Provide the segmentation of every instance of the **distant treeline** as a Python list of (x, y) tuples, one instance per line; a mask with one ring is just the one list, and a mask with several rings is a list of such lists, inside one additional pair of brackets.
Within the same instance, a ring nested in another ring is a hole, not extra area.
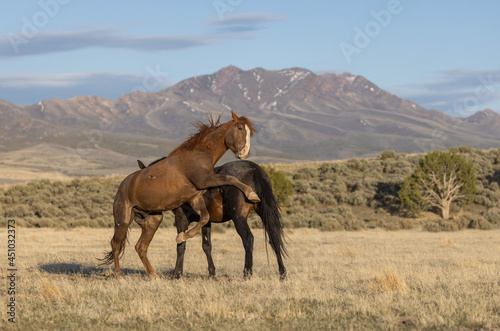
[[(328, 231), (341, 230), (357, 230), (376, 227), (390, 230), (420, 228), (430, 231), (450, 231), (465, 228), (489, 229), (500, 226), (500, 149), (484, 151), (466, 147), (457, 147), (450, 150), (473, 162), (477, 178), (477, 193), (472, 204), (464, 207), (453, 204), (449, 221), (442, 219), (432, 210), (419, 217), (413, 217), (402, 209), (398, 199), (398, 191), (405, 178), (412, 174), (423, 155), (399, 154), (393, 151), (384, 151), (375, 159), (355, 159), (318, 163), (276, 165), (265, 168), (271, 177), (282, 207), (283, 217), (286, 227), (311, 227)], [(68, 181), (43, 181), (0, 187), (0, 225), (5, 226), (8, 219), (15, 218), (19, 225), (29, 227), (54, 227), (67, 228), (83, 226), (92, 227), (113, 227), (112, 205), (115, 193), (123, 177), (119, 176), (79, 178)], [(165, 212), (163, 226), (173, 226), (172, 212)], [(249, 222), (255, 227), (263, 226), (257, 216), (252, 215)]]

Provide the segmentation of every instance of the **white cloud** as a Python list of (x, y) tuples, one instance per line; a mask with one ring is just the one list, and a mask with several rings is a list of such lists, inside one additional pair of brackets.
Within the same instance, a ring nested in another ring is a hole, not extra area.
[(455, 116), (467, 116), (475, 112), (489, 107), (498, 108), (500, 104), (500, 70), (466, 70), (459, 69), (455, 70), (447, 70), (438, 72), (433, 80), (427, 82), (416, 84), (407, 84), (398, 86), (388, 87), (386, 89), (403, 98), (411, 100), (429, 109), (437, 109)]
[(207, 25), (217, 27), (217, 31), (193, 36), (173, 35), (134, 35), (126, 34), (115, 28), (107, 27), (84, 27), (78, 30), (64, 31), (20, 31), (8, 33), (0, 37), (0, 58), (14, 58), (74, 51), (91, 48), (110, 49), (126, 49), (144, 52), (157, 51), (171, 51), (212, 45), (218, 43), (221, 39), (248, 39), (253, 37), (247, 33), (263, 29), (261, 24), (265, 23), (286, 20), (284, 16), (268, 13), (244, 13), (224, 16), (224, 19), (215, 19), (207, 22)]
[(120, 49), (127, 49), (139, 51), (168, 51), (210, 45), (216, 42), (212, 39), (205, 36), (172, 36), (168, 35), (148, 36), (126, 35), (113, 28), (86, 28), (88, 29), (73, 31), (41, 31), (31, 36), (24, 36), (21, 32), (8, 34), (0, 37), (0, 58), (5, 58), (25, 56), (29, 56), (72, 51), (91, 48)]
[(237, 14), (227, 15), (220, 19), (214, 19), (207, 22), (208, 25), (217, 27), (217, 31), (220, 33), (244, 34), (245, 33), (261, 30), (263, 29), (263, 24), (266, 23), (286, 20), (286, 17), (270, 13), (244, 13), (242, 14)]
[(33, 104), (41, 100), (47, 99), (47, 96), (65, 99), (81, 95), (97, 95), (106, 98), (114, 99), (137, 90), (153, 92), (166, 88), (174, 83), (163, 73), (159, 73), (152, 76), (151, 72), (156, 73), (154, 68), (143, 75), (137, 74), (114, 73), (110, 72), (90, 73), (35, 74), (0, 74), (0, 98), (12, 103), (21, 104)]
[(242, 14), (237, 14), (227, 15), (222, 19), (215, 19), (208, 21), (208, 25), (220, 25), (218, 26), (226, 25), (253, 25), (263, 23), (286, 20), (285, 16), (269, 13), (244, 13)]
[(75, 73), (65, 73), (63, 74), (0, 74), (0, 87), (7, 88), (18, 88), (49, 87), (53, 87), (66, 88), (81, 84), (85, 80), (91, 77), (93, 74)]

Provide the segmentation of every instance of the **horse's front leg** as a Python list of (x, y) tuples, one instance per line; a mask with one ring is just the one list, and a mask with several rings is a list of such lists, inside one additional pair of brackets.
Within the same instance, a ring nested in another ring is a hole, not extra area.
[(196, 173), (191, 176), (189, 176), (189, 180), (193, 183), (198, 190), (208, 189), (209, 188), (230, 185), (237, 187), (245, 196), (248, 200), (255, 203), (260, 202), (260, 198), (258, 196), (251, 187), (243, 183), (235, 177), (226, 175), (215, 174), (211, 172), (206, 171)]
[(188, 202), (193, 209), (200, 217), (199, 222), (194, 226), (192, 228), (178, 234), (175, 241), (179, 244), (185, 241), (190, 238), (193, 238), (196, 234), (203, 226), (209, 222), (210, 216), (209, 212), (206, 208), (205, 202), (202, 194), (200, 194), (196, 197)]

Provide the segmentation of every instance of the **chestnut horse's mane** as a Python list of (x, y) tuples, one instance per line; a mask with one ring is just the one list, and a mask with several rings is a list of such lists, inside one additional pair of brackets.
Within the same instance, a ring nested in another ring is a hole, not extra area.
[(187, 140), (173, 150), (169, 155), (173, 154), (180, 151), (188, 151), (193, 150), (193, 148), (203, 142), (203, 140), (207, 135), (215, 130), (220, 127), (220, 119), (222, 115), (221, 113), (215, 120), (212, 114), (208, 114), (207, 117), (208, 123), (204, 123), (198, 120), (192, 123), (191, 124), (198, 129), (198, 132), (191, 134)]
[[(207, 119), (208, 123), (204, 123), (198, 120), (192, 123), (191, 124), (198, 129), (198, 132), (191, 134), (189, 138), (171, 152), (169, 155), (182, 151), (191, 151), (197, 146), (202, 145), (206, 136), (217, 129), (223, 124), (220, 123), (221, 113), (215, 120), (212, 114), (208, 114)], [(256, 130), (250, 120), (244, 116), (238, 118), (239, 121), (243, 121), (249, 128), (252, 136), (256, 131)]]

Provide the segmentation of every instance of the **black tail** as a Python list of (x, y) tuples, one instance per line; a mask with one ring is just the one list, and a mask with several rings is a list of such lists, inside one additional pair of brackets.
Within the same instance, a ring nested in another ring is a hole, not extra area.
[(256, 211), (262, 220), (265, 229), (266, 241), (269, 236), (269, 242), (279, 261), (281, 261), (284, 256), (288, 256), (284, 243), (285, 237), (284, 233), (280, 207), (276, 198), (272, 190), (272, 186), (269, 178), (266, 173), (262, 170), (263, 174), (254, 174), (255, 190), (261, 200), (256, 206)]

